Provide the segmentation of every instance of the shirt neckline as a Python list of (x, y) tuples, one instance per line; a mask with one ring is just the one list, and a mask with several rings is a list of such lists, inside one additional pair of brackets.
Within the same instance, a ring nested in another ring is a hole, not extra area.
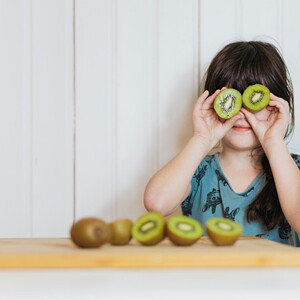
[(222, 175), (225, 179), (229, 187), (233, 193), (240, 196), (244, 196), (248, 194), (250, 191), (260, 179), (263, 175), (264, 174), (264, 170), (261, 170), (257, 175), (252, 181), (246, 189), (246, 190), (240, 193), (237, 193), (232, 187), (224, 172), (223, 171), (222, 167), (219, 160), (219, 153), (216, 153), (215, 155), (216, 159), (216, 163)]

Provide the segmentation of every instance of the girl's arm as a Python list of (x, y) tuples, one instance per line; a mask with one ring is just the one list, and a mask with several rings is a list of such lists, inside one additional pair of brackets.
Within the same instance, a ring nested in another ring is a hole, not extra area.
[(144, 196), (144, 204), (147, 210), (160, 212), (164, 215), (168, 215), (174, 212), (184, 199), (188, 196), (191, 187), (190, 184), (193, 175), (201, 161), (233, 125), (236, 120), (243, 117), (239, 114), (225, 122), (220, 121), (213, 108), (213, 103), (215, 98), (221, 90), (217, 90), (213, 95), (209, 96), (208, 91), (205, 91), (199, 98), (193, 110), (193, 120), (194, 134), (181, 152), (162, 168), (151, 178), (146, 188)]
[(298, 233), (300, 233), (300, 171), (298, 167), (292, 158), (284, 141), (277, 141), (273, 140), (275, 141), (270, 142), (264, 146), (264, 150), (268, 158), (270, 164), (276, 187), (277, 192), (282, 210), (288, 222), (294, 230)]
[(166, 216), (174, 212), (181, 203), (188, 195), (190, 192), (190, 183), (195, 171), (202, 160), (210, 150), (211, 148), (203, 138), (194, 136), (189, 141), (182, 151), (155, 174), (150, 180), (146, 188), (144, 198), (144, 203), (147, 210), (152, 211), (156, 211)]
[(242, 111), (251, 125), (261, 144), (268, 158), (274, 179), (278, 196), (282, 210), (288, 222), (298, 234), (300, 231), (300, 172), (296, 164), (292, 158), (284, 141), (284, 137), (288, 127), (289, 119), (289, 109), (288, 102), (272, 94), (271, 95), (268, 109), (272, 112), (271, 113), (267, 121), (260, 121), (255, 118), (255, 116), (243, 108)]

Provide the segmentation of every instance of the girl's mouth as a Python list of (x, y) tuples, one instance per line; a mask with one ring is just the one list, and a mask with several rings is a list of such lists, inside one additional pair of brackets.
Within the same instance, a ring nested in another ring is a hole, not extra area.
[(244, 132), (252, 130), (252, 128), (247, 126), (244, 126), (236, 125), (231, 128), (234, 130), (240, 132)]

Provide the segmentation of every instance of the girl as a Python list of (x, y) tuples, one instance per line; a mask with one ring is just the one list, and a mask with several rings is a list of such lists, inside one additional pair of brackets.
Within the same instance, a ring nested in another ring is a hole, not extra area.
[[(245, 236), (257, 236), (292, 245), (299, 246), (300, 220), (300, 156), (289, 153), (284, 139), (292, 133), (294, 125), (294, 111), (292, 86), (286, 66), (278, 50), (269, 43), (250, 41), (252, 42), (235, 42), (224, 47), (213, 59), (206, 73), (205, 90), (195, 105), (192, 118), (194, 133), (182, 151), (153, 176), (146, 187), (144, 203), (147, 210), (159, 212), (166, 216), (171, 214), (181, 205), (183, 214), (195, 218), (204, 226), (208, 219), (214, 217), (223, 217), (231, 219), (243, 225)], [(223, 120), (218, 117), (213, 108), (214, 99), (225, 88), (234, 88), (242, 92), (249, 86), (258, 83), (266, 86), (271, 90), (270, 103), (266, 108), (256, 112), (242, 108), (240, 112), (231, 119)], [(222, 151), (209, 156), (209, 152), (222, 140)]]

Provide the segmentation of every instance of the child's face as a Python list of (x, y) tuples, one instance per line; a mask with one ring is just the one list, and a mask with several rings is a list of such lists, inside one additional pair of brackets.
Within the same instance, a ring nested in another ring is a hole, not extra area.
[[(224, 137), (223, 140), (223, 147), (228, 147), (232, 148), (236, 150), (251, 150), (261, 145), (260, 144), (255, 134), (246, 118), (243, 118), (236, 121), (234, 125)], [(271, 111), (266, 108), (256, 112), (248, 110), (258, 119), (262, 121), (267, 120), (270, 115)]]

